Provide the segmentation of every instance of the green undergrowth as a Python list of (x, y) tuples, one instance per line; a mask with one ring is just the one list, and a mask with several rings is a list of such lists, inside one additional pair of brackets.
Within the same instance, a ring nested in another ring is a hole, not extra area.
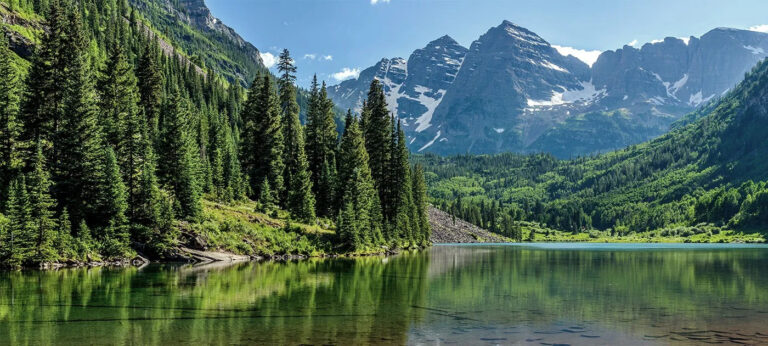
[(335, 234), (331, 222), (322, 219), (313, 225), (292, 222), (285, 211), (278, 211), (272, 215), (256, 212), (256, 203), (251, 201), (238, 202), (227, 204), (205, 200), (202, 221), (195, 223), (181, 223), (182, 234), (187, 233), (199, 237), (205, 244), (208, 250), (232, 252), (236, 254), (269, 256), (273, 255), (298, 254), (309, 256), (317, 256), (332, 253), (331, 241)]

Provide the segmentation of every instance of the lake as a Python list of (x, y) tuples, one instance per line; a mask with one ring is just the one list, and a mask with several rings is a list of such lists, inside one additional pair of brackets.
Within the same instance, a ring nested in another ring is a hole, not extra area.
[(317, 259), (285, 263), (266, 262), (229, 265), (158, 265), (124, 269), (103, 268), (38, 271), (0, 272), (0, 344), (129, 344), (152, 345), (199, 344), (523, 344), (621, 345), (731, 343), (768, 344), (768, 247), (758, 245), (642, 244), (589, 244), (547, 243), (502, 245), (439, 245), (427, 250), (385, 258)]

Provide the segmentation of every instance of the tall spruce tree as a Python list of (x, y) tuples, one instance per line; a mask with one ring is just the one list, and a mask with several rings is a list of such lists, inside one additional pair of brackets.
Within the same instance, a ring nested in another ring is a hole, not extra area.
[(191, 219), (197, 218), (202, 210), (201, 198), (202, 190), (197, 174), (197, 152), (194, 141), (191, 137), (188, 121), (189, 117), (189, 104), (176, 90), (167, 101), (164, 107), (164, 117), (159, 144), (159, 172), (160, 182), (172, 192), (176, 202), (176, 213), (179, 217)]
[(34, 231), (34, 226), (31, 217), (31, 210), (24, 176), (20, 176), (12, 181), (9, 188), (10, 192), (7, 207), (7, 213), (10, 223), (2, 241), (3, 246), (0, 255), (5, 266), (17, 267), (23, 264), (29, 257), (32, 247), (32, 242)]
[(91, 202), (98, 200), (101, 174), (103, 173), (102, 161), (103, 139), (97, 124), (95, 94), (87, 63), (86, 44), (79, 11), (73, 9), (67, 16), (69, 26), (64, 37), (60, 51), (60, 64), (63, 71), (63, 81), (56, 87), (62, 89), (62, 105), (55, 121), (52, 151), (48, 161), (52, 162), (55, 197), (62, 207), (69, 210), (72, 221), (79, 223), (84, 220), (91, 222), (95, 221), (93, 217), (99, 206)]
[(317, 209), (318, 215), (327, 217), (335, 215), (336, 210), (335, 205), (337, 198), (338, 185), (337, 178), (337, 167), (335, 158), (335, 154), (328, 159), (324, 160), (319, 178), (317, 191)]
[(306, 139), (306, 153), (308, 158), (310, 171), (311, 171), (314, 190), (316, 194), (323, 161), (322, 145), (320, 131), (322, 104), (320, 97), (320, 92), (316, 74), (314, 75), (310, 89), (310, 93), (306, 113), (306, 125), (305, 129)]
[(46, 30), (36, 50), (27, 78), (22, 107), (24, 125), (21, 139), (26, 143), (25, 161), (30, 162), (34, 159), (34, 144), (42, 142), (46, 155), (50, 157), (51, 142), (60, 125), (65, 95), (65, 90), (68, 68), (71, 63), (66, 59), (76, 52), (66, 52), (65, 49), (77, 49), (85, 47), (73, 47), (64, 42), (67, 38), (68, 30), (77, 28), (68, 28), (67, 11), (59, 0), (51, 0), (46, 16), (48, 30)]
[(427, 212), (428, 206), (426, 191), (427, 190), (426, 185), (423, 168), (422, 166), (417, 164), (413, 168), (411, 176), (413, 185), (412, 191), (413, 199), (417, 216), (416, 222), (419, 233), (417, 240), (421, 246), (426, 246), (430, 243), (431, 231)]
[(18, 155), (18, 148), (19, 132), (21, 129), (18, 117), (19, 109), (19, 84), (15, 66), (13, 64), (12, 57), (12, 53), (9, 48), (7, 39), (4, 35), (0, 35), (0, 154), (0, 210), (4, 210), (8, 194), (8, 189), (10, 182), (17, 173), (20, 165)]
[(287, 194), (284, 205), (294, 218), (306, 222), (312, 222), (315, 218), (315, 199), (312, 193), (312, 185), (307, 157), (305, 151), (304, 131), (299, 119), (299, 106), (296, 100), (296, 91), (293, 83), (296, 78), (293, 74), (296, 70), (288, 50), (284, 50), (280, 57), (280, 61), (278, 65), (278, 70), (281, 75), (279, 82), (280, 89), (279, 91), (281, 103), (283, 107), (283, 135), (285, 146), (282, 159), (285, 163), (285, 169), (283, 177), (286, 186)]
[(241, 153), (244, 170), (250, 181), (251, 198), (258, 198), (261, 194), (261, 185), (265, 180), (269, 182), (274, 201), (279, 201), (284, 188), (283, 173), (285, 168), (283, 160), (284, 142), (279, 101), (274, 87), (268, 75), (263, 75), (255, 80), (248, 92), (248, 96), (241, 113), (243, 123)]
[(286, 148), (286, 153), (285, 157), (286, 163), (286, 172), (284, 176), (288, 193), (285, 205), (287, 210), (291, 212), (292, 216), (298, 220), (306, 222), (312, 222), (315, 218), (315, 199), (312, 193), (312, 184), (310, 180), (310, 175), (308, 162), (304, 150), (304, 138), (302, 126), (299, 121), (298, 112), (296, 112), (291, 115), (285, 115), (289, 120), (285, 122), (285, 136), (290, 144)]
[(102, 158), (103, 159), (101, 180), (99, 191), (97, 219), (99, 221), (93, 223), (97, 232), (95, 236), (97, 240), (110, 242), (111, 249), (110, 254), (115, 255), (119, 254), (128, 247), (129, 236), (127, 228), (127, 219), (125, 215), (127, 209), (128, 209), (126, 188), (122, 180), (122, 178), (114, 151), (109, 147), (105, 147)]
[(392, 202), (393, 190), (389, 183), (389, 178), (392, 141), (393, 137), (391, 120), (385, 99), (383, 89), (379, 81), (375, 79), (371, 83), (366, 104), (362, 114), (363, 135), (365, 139), (366, 148), (370, 158), (370, 167), (373, 179), (381, 201), (382, 211), (385, 220), (392, 220), (396, 209)]
[(59, 259), (72, 259), (76, 257), (76, 254), (74, 246), (74, 241), (71, 230), (71, 222), (69, 218), (69, 214), (66, 210), (62, 210), (59, 215), (57, 222), (56, 238), (54, 244), (56, 253)]
[(125, 56), (123, 48), (115, 37), (110, 45), (108, 59), (102, 70), (97, 86), (99, 97), (99, 122), (107, 142), (114, 147), (119, 154), (122, 150), (120, 147), (122, 134), (128, 131), (136, 131), (127, 128), (128, 122), (138, 114), (138, 106), (139, 96), (136, 77), (133, 72), (133, 66), (129, 64)]
[(394, 220), (391, 220), (392, 234), (394, 237), (398, 237), (410, 245), (414, 245), (416, 239), (415, 234), (419, 232), (415, 227), (414, 218), (416, 209), (413, 203), (412, 188), (408, 151), (405, 142), (405, 137), (399, 121), (397, 127), (393, 132), (396, 134), (392, 142), (391, 159), (390, 163), (391, 167), (388, 174), (389, 180), (389, 185), (393, 193), (390, 200), (394, 214)]
[(339, 193), (341, 197), (339, 202), (340, 222), (344, 228), (340, 228), (342, 241), (357, 251), (364, 246), (375, 246), (384, 243), (381, 231), (382, 221), (380, 205), (378, 195), (374, 187), (368, 162), (368, 156), (358, 122), (348, 112), (346, 130), (343, 135), (339, 151)]
[(148, 130), (148, 136), (153, 143), (157, 141), (160, 112), (162, 108), (162, 104), (164, 79), (163, 74), (158, 64), (159, 51), (157, 41), (148, 39), (140, 58), (136, 74), (138, 78), (138, 85), (140, 96), (140, 102), (141, 108), (145, 117)]
[(288, 49), (283, 49), (279, 56), (279, 58), (277, 66), (279, 75), (278, 78), (278, 87), (280, 94), (280, 107), (284, 115), (294, 111), (293, 109), (289, 110), (289, 107), (297, 107), (295, 89), (294, 85), (296, 78), (295, 74), (297, 69)]
[(225, 176), (225, 164), (227, 152), (227, 140), (225, 130), (228, 124), (223, 124), (218, 115), (212, 112), (210, 117), (209, 124), (210, 133), (209, 138), (208, 154), (210, 182), (214, 196), (218, 199), (224, 201), (232, 200), (231, 189), (228, 194), (228, 183)]
[(28, 180), (28, 194), (29, 204), (31, 212), (30, 215), (32, 222), (32, 247), (31, 261), (35, 263), (41, 263), (50, 262), (55, 260), (59, 257), (53, 243), (57, 240), (57, 226), (55, 216), (55, 211), (56, 203), (50, 193), (51, 185), (52, 185), (45, 162), (45, 158), (42, 151), (42, 147), (38, 145), (36, 158), (32, 165)]

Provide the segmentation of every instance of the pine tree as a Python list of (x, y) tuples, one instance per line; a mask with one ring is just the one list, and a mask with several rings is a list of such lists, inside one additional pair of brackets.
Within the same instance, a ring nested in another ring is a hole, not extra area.
[(15, 67), (13, 66), (12, 57), (12, 53), (9, 48), (7, 39), (4, 35), (0, 35), (0, 69), (0, 210), (4, 210), (5, 202), (8, 195), (8, 189), (10, 182), (17, 173), (20, 163), (18, 157), (18, 141), (20, 126), (18, 118), (19, 108), (19, 85)]
[(362, 116), (361, 123), (367, 151), (370, 158), (370, 167), (373, 179), (381, 201), (383, 217), (387, 220), (391, 220), (396, 212), (396, 208), (392, 201), (393, 190), (389, 183), (390, 179), (389, 175), (390, 169), (391, 150), (393, 137), (391, 120), (382, 87), (379, 81), (375, 79), (371, 83), (366, 104)]
[(324, 152), (322, 156), (327, 160), (331, 161), (336, 159), (330, 157), (335, 156), (335, 151), (338, 145), (339, 137), (335, 118), (336, 116), (334, 103), (328, 96), (325, 83), (323, 81), (320, 92), (320, 99), (323, 100), (323, 106), (321, 114), (321, 122), (318, 133), (322, 141), (322, 148)]
[(125, 118), (120, 127), (119, 142), (117, 149), (118, 163), (126, 188), (128, 208), (126, 214), (130, 223), (136, 222), (137, 217), (137, 213), (136, 207), (140, 204), (139, 197), (141, 193), (141, 178), (145, 169), (154, 169), (153, 161), (151, 140), (149, 137), (149, 130), (146, 125), (146, 120), (138, 111)]
[(428, 205), (426, 191), (427, 191), (423, 168), (421, 165), (415, 165), (411, 174), (413, 186), (412, 188), (413, 202), (417, 217), (415, 222), (419, 231), (419, 236), (416, 238), (420, 245), (425, 246), (430, 243), (431, 231), (427, 213)]
[(208, 151), (211, 182), (214, 195), (220, 200), (227, 201), (231, 200), (232, 196), (227, 196), (227, 191), (228, 183), (225, 177), (225, 163), (227, 152), (227, 140), (225, 130), (228, 124), (223, 124), (217, 115), (212, 115), (210, 123), (210, 141)]
[(6, 266), (17, 267), (23, 264), (29, 257), (32, 247), (32, 237), (34, 232), (34, 228), (31, 217), (31, 210), (27, 193), (25, 178), (22, 176), (12, 181), (10, 187), (10, 193), (7, 206), (10, 223), (4, 239), (2, 241), (3, 246), (1, 256)]
[(110, 44), (108, 60), (103, 69), (98, 83), (100, 115), (99, 122), (108, 143), (114, 147), (118, 153), (122, 152), (121, 144), (123, 133), (136, 130), (126, 128), (129, 122), (135, 122), (134, 118), (138, 113), (138, 105), (139, 97), (136, 78), (133, 72), (133, 67), (127, 61), (121, 45), (117, 41)]
[(83, 219), (78, 225), (76, 238), (77, 250), (76, 252), (80, 259), (87, 260), (90, 258), (94, 251), (94, 249), (97, 244), (95, 244), (91, 231), (84, 219)]
[(337, 222), (337, 226), (339, 241), (353, 250), (360, 250), (363, 246), (359, 231), (354, 208), (353, 197), (350, 191), (349, 195), (344, 198), (345, 202), (339, 213), (339, 217)]
[(255, 80), (248, 92), (248, 97), (243, 107), (241, 115), (243, 123), (242, 147), (241, 152), (244, 170), (250, 179), (250, 185), (253, 198), (257, 197), (261, 194), (260, 186), (265, 179), (270, 182), (270, 189), (273, 195), (273, 200), (277, 201), (284, 190), (283, 172), (285, 168), (283, 160), (284, 143), (279, 102), (276, 92), (267, 74)]
[(286, 184), (288, 194), (286, 204), (286, 209), (291, 212), (292, 216), (298, 220), (306, 222), (312, 222), (315, 218), (315, 199), (312, 193), (312, 185), (308, 168), (308, 162), (304, 150), (304, 141), (303, 130), (299, 121), (298, 112), (284, 115), (289, 121), (284, 122), (285, 136), (289, 144), (285, 149), (285, 171), (284, 180)]
[(77, 28), (68, 28), (67, 13), (59, 0), (51, 0), (46, 16), (48, 28), (36, 50), (27, 78), (24, 99), (22, 107), (24, 126), (22, 134), (22, 140), (27, 143), (25, 159), (31, 162), (34, 157), (34, 144), (43, 143), (46, 155), (50, 157), (48, 151), (54, 135), (60, 125), (65, 95), (65, 90), (68, 68), (71, 62), (65, 60), (74, 52), (66, 52), (66, 49), (77, 48), (69, 46), (65, 43), (68, 31)]
[(335, 153), (338, 135), (334, 118), (334, 105), (327, 95), (325, 82), (319, 90), (315, 76), (313, 80), (307, 114), (307, 124), (306, 128), (307, 140), (307, 154), (312, 175), (313, 192), (318, 199), (317, 212), (322, 216), (328, 216), (334, 213), (334, 208), (327, 202), (335, 200), (334, 192), (335, 166)]
[(37, 155), (32, 167), (28, 181), (28, 195), (31, 212), (30, 216), (33, 224), (33, 237), (32, 241), (33, 251), (31, 259), (33, 263), (41, 263), (50, 262), (56, 260), (58, 256), (53, 244), (57, 237), (56, 232), (57, 227), (54, 212), (56, 203), (50, 194), (51, 183), (41, 146), (38, 145)]
[(157, 61), (159, 53), (156, 40), (148, 40), (146, 45), (144, 46), (142, 55), (139, 62), (136, 74), (138, 78), (138, 85), (140, 97), (140, 104), (145, 117), (148, 130), (147, 134), (153, 143), (157, 141), (159, 121), (162, 104), (164, 78)]
[(274, 201), (273, 196), (270, 190), (270, 186), (269, 182), (266, 177), (260, 187), (260, 194), (258, 200), (257, 199), (258, 205), (258, 211), (265, 213), (271, 213), (274, 208)]
[(224, 168), (223, 172), (226, 185), (228, 198), (238, 200), (244, 198), (246, 191), (244, 187), (244, 180), (242, 175), (242, 171), (239, 159), (237, 140), (232, 129), (228, 124), (225, 125), (223, 135), (225, 139), (224, 146), (223, 164)]
[(83, 220), (93, 221), (91, 218), (98, 207), (91, 202), (98, 199), (100, 182), (103, 141), (97, 123), (94, 91), (87, 65), (84, 33), (82, 31), (79, 11), (72, 11), (68, 16), (69, 27), (60, 52), (64, 78), (58, 87), (63, 91), (61, 111), (54, 123), (60, 124), (55, 129), (51, 156), (46, 156), (52, 164), (55, 197), (62, 207), (68, 209), (73, 222), (78, 223)]
[(336, 211), (334, 207), (337, 199), (337, 171), (336, 167), (335, 156), (331, 156), (331, 160), (324, 160), (323, 163), (319, 179), (317, 193), (317, 211), (320, 216), (330, 216), (334, 215)]
[(199, 216), (202, 210), (201, 199), (202, 190), (196, 174), (197, 164), (197, 152), (194, 141), (190, 138), (188, 121), (189, 115), (188, 105), (179, 93), (175, 92), (167, 101), (164, 110), (164, 120), (159, 144), (160, 156), (159, 174), (161, 183), (169, 188), (177, 201), (176, 214), (183, 218), (193, 219)]
[[(370, 170), (368, 166), (368, 156), (359, 126), (357, 121), (349, 115), (347, 119), (346, 130), (342, 137), (339, 153), (339, 172), (338, 176), (340, 200), (338, 204), (342, 214), (351, 204), (354, 215), (345, 227), (354, 227), (354, 238), (349, 238), (345, 241), (353, 247), (360, 245), (375, 246), (383, 243), (381, 231), (382, 221), (380, 205), (377, 192), (374, 188)], [(354, 226), (350, 226), (349, 222), (353, 222)], [(349, 215), (343, 217), (350, 219)]]
[(114, 255), (120, 254), (128, 247), (129, 237), (127, 229), (127, 220), (125, 213), (128, 208), (127, 201), (127, 193), (117, 162), (114, 151), (110, 148), (105, 148), (103, 156), (104, 162), (102, 166), (104, 170), (99, 190), (100, 194), (97, 201), (98, 209), (98, 222), (95, 223), (99, 228), (96, 236), (97, 240), (110, 242), (111, 251), (108, 251)]
[[(141, 168), (148, 157), (148, 143), (149, 130), (146, 125), (146, 119), (139, 110), (140, 95), (132, 67), (127, 61), (122, 48), (118, 42), (113, 42), (110, 48), (109, 59), (102, 73), (102, 77), (99, 84), (101, 116), (100, 123), (106, 133), (107, 141), (114, 149), (126, 188), (126, 199), (127, 207), (125, 214), (132, 223), (135, 219), (138, 192), (141, 173)], [(115, 222), (122, 223), (122, 219)], [(120, 224), (116, 228), (123, 228)]]
[(77, 255), (74, 250), (74, 240), (71, 231), (71, 222), (69, 218), (69, 213), (64, 209), (60, 214), (57, 223), (57, 227), (56, 238), (54, 242), (55, 250), (60, 259), (73, 259)]
[(319, 178), (322, 171), (322, 164), (324, 159), (322, 149), (323, 151), (319, 127), (321, 123), (322, 103), (320, 97), (317, 77), (315, 74), (312, 81), (306, 115), (306, 126), (305, 130), (306, 138), (306, 153), (308, 158), (310, 171), (312, 175), (312, 180), (315, 194), (319, 197), (318, 189), (319, 185)]
[(312, 222), (315, 218), (315, 199), (312, 193), (312, 184), (310, 179), (309, 164), (305, 151), (305, 140), (302, 126), (299, 120), (299, 106), (296, 100), (296, 91), (293, 83), (296, 78), (293, 74), (296, 70), (288, 51), (284, 50), (280, 57), (278, 69), (281, 74), (279, 82), (280, 88), (279, 92), (283, 113), (282, 123), (284, 144), (283, 161), (286, 165), (283, 177), (287, 192), (287, 198), (284, 203), (287, 210), (291, 212), (293, 217), (304, 222)]
[(390, 185), (393, 191), (392, 202), (396, 211), (397, 219), (396, 224), (397, 230), (410, 245), (414, 245), (419, 231), (416, 210), (413, 200), (411, 174), (409, 159), (409, 153), (406, 144), (406, 140), (400, 122), (397, 122), (397, 127), (393, 132), (395, 133), (391, 158)]
[(165, 248), (177, 238), (177, 231), (172, 227), (173, 223), (173, 213), (170, 198), (167, 193), (159, 188), (153, 162), (156, 161), (152, 158), (151, 147), (150, 150), (149, 159), (145, 161), (141, 171), (141, 176), (139, 180), (139, 187), (135, 202), (135, 215), (132, 226), (133, 228), (132, 237), (135, 242), (149, 246), (151, 251), (157, 251)]
[(277, 66), (279, 74), (278, 83), (278, 87), (280, 91), (280, 108), (283, 114), (289, 114), (294, 112), (298, 113), (298, 109), (289, 109), (289, 107), (293, 107), (298, 108), (298, 104), (296, 104), (296, 98), (294, 86), (296, 78), (295, 74), (297, 70), (293, 60), (290, 55), (290, 52), (286, 49), (283, 50), (279, 56), (279, 60)]

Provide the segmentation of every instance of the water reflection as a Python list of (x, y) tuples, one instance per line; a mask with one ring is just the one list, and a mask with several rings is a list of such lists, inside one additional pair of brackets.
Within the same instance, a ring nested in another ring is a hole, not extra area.
[(427, 252), (404, 254), (396, 257), (301, 261), (290, 263), (245, 263), (232, 266), (191, 266), (151, 265), (140, 270), (99, 268), (42, 272), (0, 272), (0, 344), (258, 344), (396, 344), (413, 343), (506, 344), (603, 344), (696, 343), (711, 342), (768, 343), (768, 250), (761, 248), (670, 249), (653, 251), (507, 246), (439, 246)]

